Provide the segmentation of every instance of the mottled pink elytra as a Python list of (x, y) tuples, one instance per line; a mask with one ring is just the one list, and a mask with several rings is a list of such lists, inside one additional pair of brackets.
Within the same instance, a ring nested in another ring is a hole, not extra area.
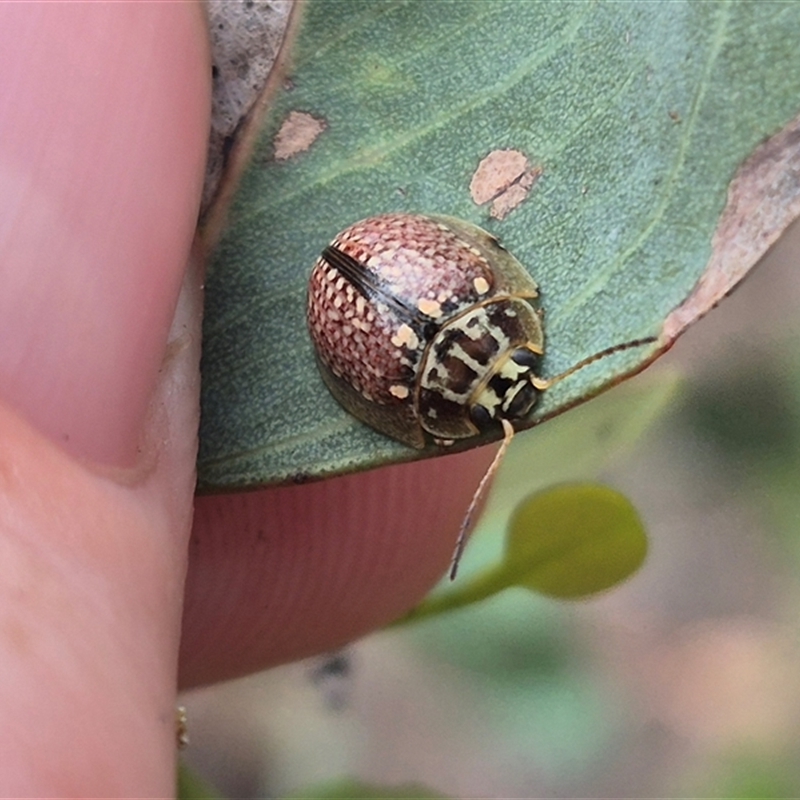
[(655, 341), (650, 338), (611, 347), (580, 362), (564, 373), (546, 380), (536, 374), (545, 347), (541, 317), (534, 305), (538, 287), (523, 266), (491, 234), (470, 223), (447, 216), (395, 213), (366, 218), (345, 229), (324, 249), (311, 274), (308, 295), (308, 324), (322, 377), (335, 398), (352, 415), (377, 430), (412, 447), (423, 448), (428, 442), (443, 446), (501, 427), (505, 438), (493, 464), (477, 490), (460, 533), (451, 576), (455, 573), (471, 517), (514, 432), (513, 422), (529, 416), (541, 392), (587, 364), (615, 351)]

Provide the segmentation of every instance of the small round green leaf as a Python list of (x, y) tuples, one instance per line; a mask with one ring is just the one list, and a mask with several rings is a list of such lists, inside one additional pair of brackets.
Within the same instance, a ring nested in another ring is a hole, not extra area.
[(647, 550), (647, 538), (641, 521), (630, 501), (618, 492), (599, 484), (583, 483), (563, 485), (532, 495), (519, 506), (511, 519), (507, 541), (505, 570), (515, 576), (514, 583), (537, 592), (560, 598), (577, 598), (602, 591), (621, 582), (637, 570), (644, 560)]

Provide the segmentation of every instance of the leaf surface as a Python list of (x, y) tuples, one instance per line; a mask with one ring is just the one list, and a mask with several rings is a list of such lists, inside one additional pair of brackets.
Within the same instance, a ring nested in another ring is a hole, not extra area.
[[(454, 215), (488, 228), (528, 268), (540, 287), (546, 334), (545, 376), (552, 376), (609, 345), (656, 334), (661, 343), (603, 359), (546, 392), (528, 424), (535, 424), (601, 391), (651, 361), (690, 323), (720, 299), (797, 213), (799, 171), (783, 168), (798, 150), (790, 123), (800, 104), (800, 3), (522, 3), (515, 0), (424, 2), (310, 0), (292, 48), (292, 66), (274, 99), (228, 217), (229, 224), (209, 267), (204, 337), (202, 414), (199, 481), (203, 490), (231, 489), (313, 478), (419, 456), (360, 423), (338, 406), (319, 379), (305, 325), (305, 285), (316, 256), (339, 230), (366, 216), (394, 210)], [(522, 153), (529, 170), (516, 181), (516, 205), (499, 209), (484, 186), (472, 182), (477, 169), (490, 152)], [(750, 178), (728, 199), (730, 182), (748, 159)], [(742, 243), (742, 220), (751, 218), (760, 211)], [(773, 133), (772, 149), (750, 156)]]

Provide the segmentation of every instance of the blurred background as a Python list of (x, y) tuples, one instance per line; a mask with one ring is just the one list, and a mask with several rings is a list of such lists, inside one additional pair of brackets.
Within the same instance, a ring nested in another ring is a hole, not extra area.
[[(191, 744), (183, 754), (184, 763), (228, 797), (322, 796), (326, 783), (347, 778), (379, 786), (420, 785), (445, 796), (499, 798), (800, 797), (800, 383), (800, 228), (796, 224), (735, 293), (681, 338), (674, 348), (641, 376), (591, 402), (611, 406), (630, 387), (680, 379), (659, 417), (625, 454), (586, 475), (624, 492), (638, 508), (650, 536), (649, 556), (640, 571), (623, 584), (587, 601), (559, 602), (514, 589), (481, 604), (414, 625), (376, 634), (327, 659), (316, 659), (185, 695)], [(475, 536), (464, 569), (501, 547), (499, 534), (485, 525)], [(571, 425), (581, 408), (543, 426)], [(535, 440), (538, 430), (518, 439)]]

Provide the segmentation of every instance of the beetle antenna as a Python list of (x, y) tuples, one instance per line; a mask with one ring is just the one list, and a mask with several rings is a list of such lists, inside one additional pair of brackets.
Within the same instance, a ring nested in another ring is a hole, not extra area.
[(618, 352), (654, 343), (658, 341), (658, 337), (651, 336), (614, 345), (597, 352), (575, 364), (565, 371), (551, 378), (543, 379), (538, 377), (534, 382), (535, 389), (545, 390), (560, 382), (571, 375), (596, 361)]
[(462, 555), (465, 549), (473, 518), (478, 506), (484, 498), (490, 481), (499, 467), (515, 432), (513, 427), (507, 419), (500, 419), (504, 432), (504, 438), (489, 467), (483, 476), (473, 496), (461, 525), (453, 554), (449, 576), (450, 580), (455, 580)]

